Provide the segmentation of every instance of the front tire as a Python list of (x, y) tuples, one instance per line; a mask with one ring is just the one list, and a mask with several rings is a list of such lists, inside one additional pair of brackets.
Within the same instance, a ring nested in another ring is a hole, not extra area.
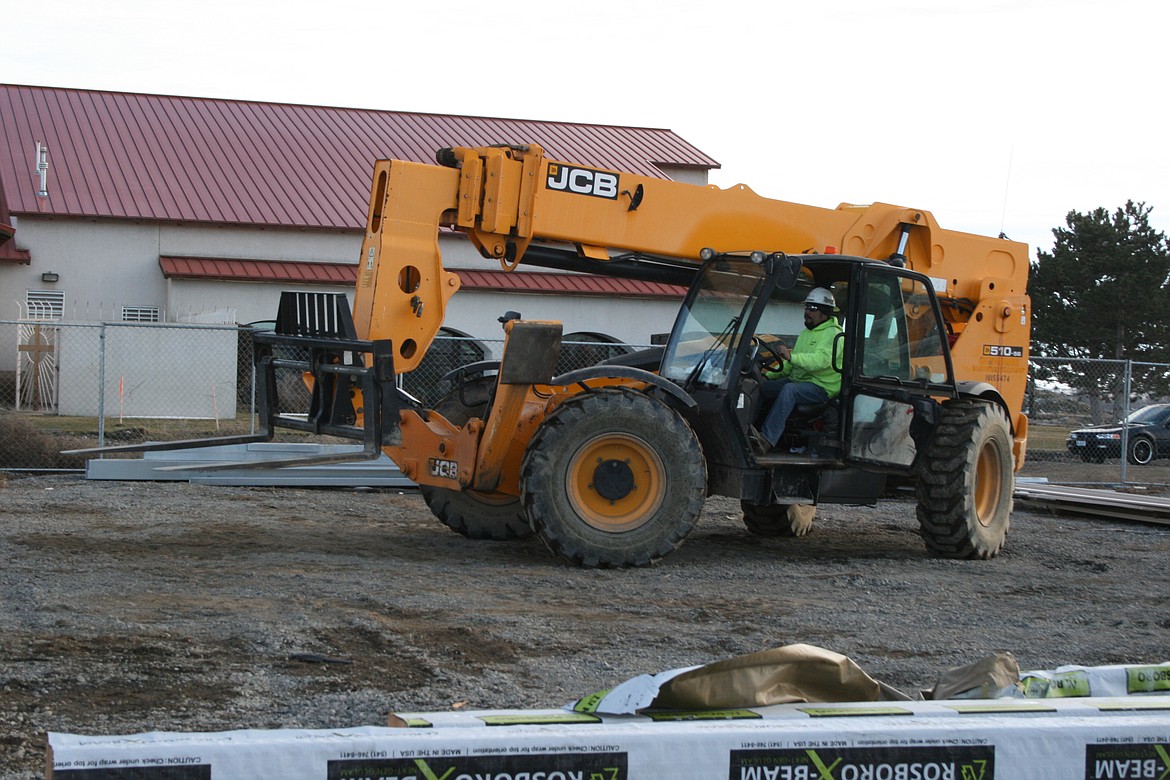
[(1154, 459), (1155, 449), (1153, 441), (1144, 437), (1135, 437), (1129, 442), (1128, 451), (1128, 460), (1131, 464), (1138, 465), (1147, 465)]
[[(451, 530), (471, 540), (510, 541), (531, 537), (532, 532), (518, 497), (502, 494), (455, 490), (430, 486), (420, 486), (420, 492), (434, 515)], [(453, 424), (462, 425), (473, 417), (485, 417), (496, 377), (477, 377), (435, 403), (435, 410)]]
[(967, 559), (971, 558), (988, 559), (998, 555), (1008, 533), (1013, 503), (1014, 470), (1010, 427), (1001, 409), (996, 404), (973, 401), (958, 401), (943, 405), (939, 425), (919, 473), (916, 489), (918, 503), (917, 514), (924, 542), (930, 552), (941, 557)]
[(521, 472), (521, 499), (532, 527), (553, 553), (568, 561), (589, 568), (647, 566), (680, 546), (699, 519), (706, 490), (706, 469), (700, 443), (689, 425), (667, 405), (633, 390), (621, 388), (589, 392), (569, 399), (542, 423), (531, 440)]

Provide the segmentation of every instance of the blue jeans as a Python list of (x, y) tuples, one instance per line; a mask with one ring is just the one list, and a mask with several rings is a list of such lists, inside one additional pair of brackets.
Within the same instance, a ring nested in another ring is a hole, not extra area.
[(787, 420), (795, 406), (800, 403), (810, 404), (827, 402), (828, 398), (827, 391), (812, 382), (798, 382), (788, 379), (767, 380), (763, 385), (761, 395), (763, 401), (772, 401), (772, 405), (767, 413), (760, 431), (763, 436), (772, 446), (776, 445), (784, 431)]

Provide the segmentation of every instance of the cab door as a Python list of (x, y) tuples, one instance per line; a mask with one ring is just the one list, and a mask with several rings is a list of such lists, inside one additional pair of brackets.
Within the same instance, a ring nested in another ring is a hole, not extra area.
[(867, 264), (859, 267), (852, 283), (846, 326), (845, 352), (847, 365), (843, 373), (843, 440), (845, 461), (861, 466), (900, 473), (913, 472), (937, 425), (938, 399), (957, 397), (947, 340), (947, 333), (936, 295), (927, 277), (901, 269)]

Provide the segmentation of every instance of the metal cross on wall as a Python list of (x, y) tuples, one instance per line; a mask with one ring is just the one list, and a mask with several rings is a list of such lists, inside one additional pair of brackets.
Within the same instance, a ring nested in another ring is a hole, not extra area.
[(21, 325), (18, 347), (18, 367), (16, 408), (37, 410), (55, 407), (56, 395), (56, 348), (54, 336), (57, 329), (39, 324)]

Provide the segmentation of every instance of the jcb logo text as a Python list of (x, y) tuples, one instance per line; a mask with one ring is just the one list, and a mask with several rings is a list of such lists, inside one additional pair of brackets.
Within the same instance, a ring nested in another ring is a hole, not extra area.
[(618, 193), (619, 175), (612, 173), (552, 163), (548, 167), (547, 188), (555, 190), (564, 191), (616, 200)]
[(431, 476), (449, 479), (457, 479), (459, 467), (456, 461), (433, 459), (429, 459), (429, 472)]

